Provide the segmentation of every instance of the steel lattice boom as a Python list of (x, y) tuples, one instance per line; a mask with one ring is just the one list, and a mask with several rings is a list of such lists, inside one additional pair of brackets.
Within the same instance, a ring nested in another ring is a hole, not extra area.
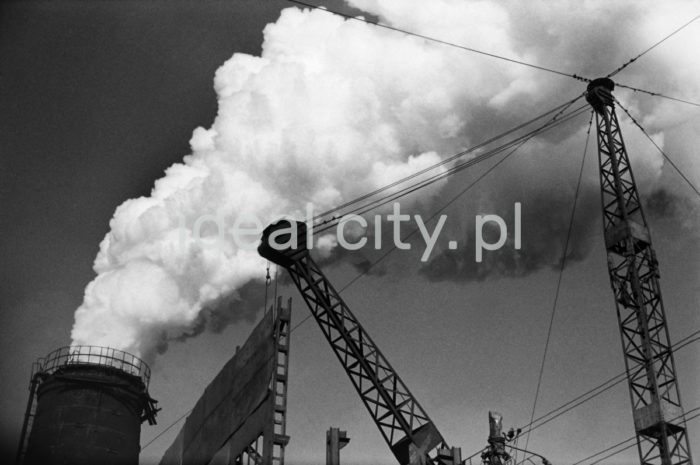
[(589, 85), (586, 98), (596, 112), (598, 148), (604, 232), (610, 278), (615, 299), (633, 413), (639, 455), (642, 465), (671, 465), (692, 464), (688, 440), (659, 283), (659, 271), (648, 228), (616, 115), (612, 93), (615, 84), (609, 78), (593, 80)]
[(294, 283), (305, 300), (310, 310), (384, 438), (400, 464), (424, 463), (433, 449), (444, 443), (443, 437), (387, 360), (311, 257), (306, 247), (288, 245), (282, 251), (277, 244), (287, 244), (298, 241), (290, 239), (294, 233), (299, 242), (306, 242), (306, 226), (302, 223), (294, 223), (284, 220), (267, 228), (263, 234), (262, 243), (258, 250), (261, 256), (286, 268)]

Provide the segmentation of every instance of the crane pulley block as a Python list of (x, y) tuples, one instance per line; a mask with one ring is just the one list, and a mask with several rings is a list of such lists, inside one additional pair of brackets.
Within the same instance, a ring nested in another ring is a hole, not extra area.
[(604, 107), (607, 106), (612, 107), (614, 103), (614, 99), (611, 92), (614, 90), (614, 82), (608, 78), (599, 78), (591, 81), (587, 86), (586, 99), (596, 112), (600, 114), (604, 113)]
[(301, 222), (286, 220), (282, 220), (270, 225), (263, 230), (262, 238), (258, 250), (259, 255), (274, 263), (287, 268), (291, 266), (303, 256), (308, 254), (307, 242), (307, 228), (305, 224)]

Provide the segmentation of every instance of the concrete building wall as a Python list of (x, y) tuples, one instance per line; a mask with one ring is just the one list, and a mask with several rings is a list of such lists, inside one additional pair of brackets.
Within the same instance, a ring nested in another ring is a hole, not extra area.
[(254, 439), (271, 427), (274, 414), (274, 396), (270, 388), (277, 361), (277, 346), (275, 334), (280, 312), (268, 312), (254, 329), (245, 343), (227, 363), (207, 387), (190, 414), (173, 444), (169, 447), (159, 465), (198, 465), (231, 463)]

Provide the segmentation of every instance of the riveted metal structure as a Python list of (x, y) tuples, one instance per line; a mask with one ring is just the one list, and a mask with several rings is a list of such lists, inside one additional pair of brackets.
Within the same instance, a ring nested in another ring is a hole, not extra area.
[(284, 220), (266, 227), (258, 251), (261, 256), (286, 268), (292, 280), (298, 289), (383, 437), (400, 464), (426, 463), (439, 446), (447, 448), (443, 437), (425, 412), (327, 278), (312, 259), (306, 246), (306, 226), (302, 223)]
[(131, 354), (110, 348), (91, 346), (72, 346), (58, 349), (35, 363), (31, 379), (30, 396), (18, 453), (18, 462), (27, 464), (76, 465), (106, 464), (121, 465), (137, 465), (139, 456), (141, 423), (146, 420), (155, 425), (156, 403), (148, 394), (150, 371), (145, 363)]
[(685, 422), (660, 287), (658, 264), (654, 250), (615, 110), (613, 92), (614, 82), (608, 78), (600, 78), (589, 83), (586, 98), (596, 112), (599, 165), (605, 243), (607, 251), (609, 275), (615, 299), (630, 394), (639, 455), (642, 464), (679, 465), (692, 463)]

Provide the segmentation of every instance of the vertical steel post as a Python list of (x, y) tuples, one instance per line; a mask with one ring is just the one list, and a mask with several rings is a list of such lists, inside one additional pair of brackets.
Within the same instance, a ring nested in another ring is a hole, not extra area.
[(266, 447), (270, 449), (270, 464), (275, 465), (284, 465), (285, 448), (290, 439), (286, 432), (286, 420), (289, 362), (291, 311), (291, 298), (288, 299), (287, 308), (283, 307), (281, 295), (277, 300), (274, 315), (275, 327), (274, 331), (276, 350), (276, 362), (270, 386), (274, 398), (272, 434)]
[(503, 465), (510, 459), (510, 455), (505, 450), (505, 437), (502, 432), (502, 415), (493, 411), (489, 411), (489, 427), (488, 448), (482, 455), (482, 460), (489, 465)]
[(16, 465), (22, 465), (26, 452), (28, 436), (32, 425), (36, 407), (36, 394), (37, 388), (40, 382), (40, 374), (38, 366), (35, 372), (34, 369), (31, 378), (29, 392), (30, 392), (25, 413), (23, 425), (21, 432), (16, 460)]
[(692, 464), (683, 411), (678, 387), (675, 367), (660, 289), (658, 264), (652, 245), (649, 231), (618, 122), (612, 94), (614, 82), (607, 78), (593, 80), (588, 86), (586, 98), (596, 112), (597, 134), (604, 235), (608, 258), (609, 274), (614, 295), (631, 400), (640, 461), (642, 465), (673, 465)]
[(347, 437), (346, 431), (342, 431), (337, 428), (331, 427), (326, 434), (326, 465), (340, 465), (340, 450), (350, 442), (350, 438)]

